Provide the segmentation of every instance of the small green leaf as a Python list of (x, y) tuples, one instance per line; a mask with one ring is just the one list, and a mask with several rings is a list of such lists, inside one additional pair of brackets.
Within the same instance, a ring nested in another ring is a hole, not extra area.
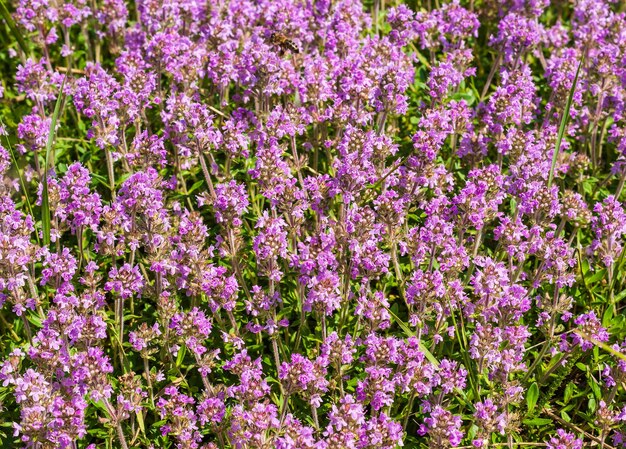
[(529, 389), (528, 390), (527, 394), (526, 399), (528, 410), (529, 413), (532, 413), (536, 405), (539, 395), (539, 388), (537, 382), (533, 382)]
[(179, 368), (182, 366), (186, 353), (186, 346), (182, 345), (184, 346), (181, 346), (178, 352), (176, 362), (176, 367)]
[(596, 409), (597, 402), (595, 398), (593, 396), (588, 398), (588, 406), (589, 412), (594, 413)]
[(187, 193), (190, 194), (202, 186), (205, 182), (204, 180), (200, 180), (193, 184)]
[(592, 380), (590, 383), (590, 386), (594, 395), (596, 398), (597, 399), (601, 399), (602, 395), (601, 390), (599, 386), (596, 382)]
[(591, 195), (593, 192), (593, 187), (592, 183), (591, 183), (586, 180), (582, 182), (583, 191), (588, 195)]
[(28, 315), (27, 318), (28, 321), (35, 326), (39, 328), (43, 326), (42, 325), (41, 318), (35, 315)]
[(141, 410), (137, 412), (136, 413), (137, 421), (140, 428), (141, 432), (144, 437), (146, 437), (146, 432), (143, 414), (143, 411)]
[(532, 419), (524, 420), (523, 423), (529, 426), (543, 426), (551, 424), (553, 421), (552, 419), (544, 418), (534, 418)]
[(567, 404), (573, 396), (575, 388), (575, 384), (571, 382), (569, 382), (566, 387), (565, 389), (564, 396), (564, 403)]
[(474, 438), (477, 434), (479, 429), (477, 425), (475, 425), (475, 424), (471, 426), (467, 436), (470, 440)]
[(606, 276), (607, 270), (605, 269), (601, 269), (585, 280), (589, 283), (592, 284), (596, 283), (602, 279)]
[(103, 401), (99, 401), (89, 400), (89, 403), (92, 405), (102, 413), (105, 415), (108, 415), (108, 410), (105, 405)]

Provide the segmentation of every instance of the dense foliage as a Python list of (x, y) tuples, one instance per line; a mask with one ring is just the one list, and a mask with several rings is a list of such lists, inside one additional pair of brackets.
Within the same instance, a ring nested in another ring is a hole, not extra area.
[(468, 1), (224, 0), (0, 0), (0, 43), (0, 438), (1, 447), (55, 448), (358, 449), (543, 446), (553, 449), (626, 448), (626, 298), (624, 185), (626, 172), (626, 3), (620, 0), (475, 0)]

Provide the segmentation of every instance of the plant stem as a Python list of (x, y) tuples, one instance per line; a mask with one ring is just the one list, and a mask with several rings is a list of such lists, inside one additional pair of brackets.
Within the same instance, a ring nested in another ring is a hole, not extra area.
[(406, 407), (406, 412), (405, 416), (403, 420), (403, 430), (406, 431), (406, 429), (410, 415), (412, 410), (415, 397), (415, 393), (412, 393), (410, 397), (409, 401)]
[[(270, 337), (271, 341), (274, 360), (276, 367), (276, 374), (277, 378), (278, 378), (280, 370), (280, 359), (277, 342), (277, 338), (278, 338), (276, 334), (275, 334)], [(279, 379), (279, 383), (280, 389), (282, 394), (284, 394), (284, 390), (283, 388), (282, 383)]]
[(120, 441), (120, 443), (123, 449), (128, 449), (128, 445), (125, 438), (121, 424), (122, 423), (117, 423), (117, 426), (116, 426), (118, 437)]
[(199, 152), (199, 161), (206, 181), (211, 195), (211, 197), (214, 201), (216, 199), (216, 195), (207, 165), (202, 152)]
[(149, 362), (147, 355), (143, 355), (144, 366), (144, 370), (146, 377), (147, 382), (150, 396), (151, 405), (154, 407), (154, 396), (152, 383), (150, 371)]
[(109, 180), (109, 185), (111, 193), (111, 201), (115, 201), (116, 197), (116, 193), (114, 173), (114, 166), (112, 158), (111, 151), (105, 150), (106, 161), (107, 165), (107, 169)]
[(312, 404), (311, 406), (311, 410), (313, 419), (315, 425), (315, 429), (318, 430), (319, 430), (320, 427), (319, 424), (318, 416), (316, 407)]

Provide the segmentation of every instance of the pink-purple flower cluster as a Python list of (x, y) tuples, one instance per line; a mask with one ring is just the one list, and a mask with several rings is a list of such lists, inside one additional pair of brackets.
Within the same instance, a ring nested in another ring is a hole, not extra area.
[(13, 0), (4, 19), (8, 50), (0, 59), (0, 212), (0, 403), (0, 444), (30, 448), (365, 449), (544, 446), (551, 449), (626, 448), (626, 325), (623, 319), (626, 283), (626, 219), (623, 190), (626, 179), (626, 9), (616, 0), (393, 1), (321, 0), (178, 0)]

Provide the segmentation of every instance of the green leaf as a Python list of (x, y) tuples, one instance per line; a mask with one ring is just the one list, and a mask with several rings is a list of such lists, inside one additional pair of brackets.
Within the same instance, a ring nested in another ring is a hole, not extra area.
[(527, 392), (526, 401), (529, 415), (535, 408), (539, 395), (539, 388), (537, 382), (533, 382)]
[(583, 191), (588, 195), (592, 195), (593, 191), (593, 186), (591, 182), (588, 181), (590, 180), (584, 180), (582, 183)]
[(595, 273), (590, 277), (585, 280), (589, 283), (592, 284), (596, 283), (602, 279), (606, 276), (607, 270), (605, 269), (601, 269)]
[(93, 180), (98, 182), (98, 183), (108, 187), (108, 179), (105, 177), (97, 173), (91, 173), (91, 176)]
[(204, 180), (200, 180), (193, 184), (191, 187), (188, 191), (189, 195), (190, 194), (196, 190), (206, 182)]
[(595, 398), (592, 396), (588, 398), (588, 406), (589, 412), (594, 413), (596, 409), (597, 402)]
[(474, 439), (477, 434), (479, 429), (477, 425), (473, 424), (470, 428), (468, 433), (467, 436), (468, 439)]
[(104, 415), (108, 415), (108, 410), (103, 401), (102, 400), (96, 401), (93, 400), (89, 400), (89, 403), (97, 409)]
[(602, 395), (601, 390), (599, 386), (596, 382), (592, 380), (590, 383), (590, 386), (593, 393), (597, 400), (602, 398)]
[(573, 395), (575, 387), (575, 383), (569, 382), (566, 387), (565, 389), (564, 396), (564, 403), (566, 404), (569, 402)]
[(143, 415), (142, 410), (138, 410), (140, 411), (136, 412), (137, 421), (140, 428), (141, 432), (144, 437), (146, 437), (146, 432), (144, 419)]
[(535, 418), (531, 419), (525, 420), (522, 422), (526, 425), (531, 426), (543, 426), (551, 424), (553, 422), (552, 419), (544, 418)]
[(33, 314), (29, 314), (27, 317), (27, 320), (32, 324), (38, 328), (41, 328), (42, 326), (41, 318)]
[(581, 68), (584, 56), (580, 60), (567, 100), (559, 128), (551, 165), (547, 186), (550, 188), (553, 180), (557, 160), (561, 144), (569, 118), (574, 93), (576, 89)]
[(182, 366), (184, 359), (186, 355), (186, 346), (184, 345), (182, 345), (178, 351), (176, 362), (176, 367), (179, 368)]

